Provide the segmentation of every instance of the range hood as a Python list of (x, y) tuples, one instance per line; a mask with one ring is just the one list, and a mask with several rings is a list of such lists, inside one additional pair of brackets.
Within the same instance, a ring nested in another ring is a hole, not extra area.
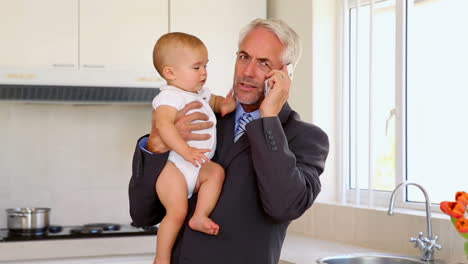
[(82, 104), (109, 103), (121, 103), (144, 104), (149, 104), (152, 100), (159, 92), (159, 88), (117, 87), (87, 86), (75, 86), (43, 85), (28, 85), (6, 84), (0, 84), (0, 100), (17, 101), (67, 103)]

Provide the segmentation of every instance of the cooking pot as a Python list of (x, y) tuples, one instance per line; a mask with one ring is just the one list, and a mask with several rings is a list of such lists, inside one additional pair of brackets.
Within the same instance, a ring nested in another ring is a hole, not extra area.
[(19, 231), (26, 231), (43, 230), (49, 227), (49, 216), (50, 208), (10, 208), (6, 209), (7, 213), (7, 225), (10, 230)]

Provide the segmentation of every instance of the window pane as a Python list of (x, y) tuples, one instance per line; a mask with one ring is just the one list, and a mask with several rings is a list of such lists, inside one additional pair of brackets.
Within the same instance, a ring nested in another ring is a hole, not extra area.
[[(438, 203), (444, 200), (454, 200), (455, 192), (459, 190), (468, 191), (468, 173), (466, 167), (468, 160), (468, 75), (467, 69), (468, 55), (468, 35), (465, 30), (468, 25), (468, 17), (466, 13), (468, 9), (468, 0), (420, 0), (415, 2), (408, 15), (407, 90), (407, 172), (408, 180), (422, 184), (428, 191), (432, 202)], [(422, 194), (417, 190), (409, 187), (408, 200), (413, 201), (424, 201)]]
[[(391, 114), (395, 104), (395, 1), (383, 1), (374, 4), (373, 57), (373, 126), (374, 175), (372, 181), (372, 189), (377, 190), (392, 190), (395, 185), (395, 122)], [(350, 188), (356, 188), (356, 176), (359, 175), (359, 185), (361, 189), (368, 189), (368, 166), (370, 159), (369, 154), (369, 42), (370, 20), (369, 16), (370, 6), (366, 5), (359, 9), (358, 33), (356, 30), (356, 8), (350, 10), (350, 81), (349, 85), (350, 93), (350, 160)], [(357, 57), (358, 63), (357, 88), (355, 83), (356, 69), (356, 35), (358, 39), (358, 48)]]

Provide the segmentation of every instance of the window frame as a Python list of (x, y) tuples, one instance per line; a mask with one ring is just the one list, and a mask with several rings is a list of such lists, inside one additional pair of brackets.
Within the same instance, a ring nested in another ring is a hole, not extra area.
[[(389, 206), (391, 191), (385, 191), (373, 190), (371, 195), (367, 189), (349, 189), (351, 178), (351, 148), (350, 131), (351, 127), (350, 92), (351, 52), (350, 48), (351, 36), (350, 17), (351, 9), (356, 7), (358, 2), (361, 6), (371, 4), (371, 0), (341, 0), (337, 24), (339, 28), (338, 45), (339, 49), (338, 62), (338, 100), (339, 104), (337, 108), (338, 116), (338, 142), (342, 142), (338, 146), (338, 168), (340, 195), (339, 199), (341, 203), (380, 208)], [(406, 68), (407, 62), (407, 19), (410, 14), (412, 5), (414, 0), (395, 0), (395, 7), (396, 11), (395, 18), (395, 57), (395, 134), (396, 138), (395, 161), (395, 186), (407, 179), (407, 152), (406, 88), (407, 84), (406, 80), (407, 74)], [(425, 203), (407, 201), (408, 188), (417, 188), (407, 186), (396, 193), (395, 202), (397, 207), (407, 209), (421, 211), (425, 210)], [(431, 211), (436, 212), (441, 212), (438, 204), (431, 204)], [(390, 0), (374, 0), (373, 3), (384, 2)]]

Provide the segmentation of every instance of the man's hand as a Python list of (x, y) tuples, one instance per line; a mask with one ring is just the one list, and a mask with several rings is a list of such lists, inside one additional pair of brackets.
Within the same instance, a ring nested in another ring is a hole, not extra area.
[[(208, 116), (200, 112), (194, 112), (190, 114), (186, 115), (190, 110), (202, 108), (202, 103), (195, 101), (188, 104), (182, 109), (178, 111), (175, 124), (177, 130), (181, 136), (185, 141), (194, 140), (206, 140), (210, 138), (210, 134), (203, 134), (191, 133), (194, 131), (206, 129), (212, 127), (213, 123), (208, 121)], [(150, 135), (148, 140), (148, 144), (147, 149), (154, 153), (163, 153), (169, 151), (170, 149), (161, 139), (156, 128), (155, 123), (156, 122), (154, 112), (153, 110), (152, 119), (152, 127)], [(206, 121), (208, 122), (203, 122), (191, 123), (196, 120)]]
[(291, 81), (288, 74), (286, 65), (284, 65), (281, 70), (272, 70), (265, 76), (268, 80), (271, 88), (269, 93), (264, 99), (260, 106), (260, 111), (261, 117), (277, 116), (288, 99), (291, 85)]

